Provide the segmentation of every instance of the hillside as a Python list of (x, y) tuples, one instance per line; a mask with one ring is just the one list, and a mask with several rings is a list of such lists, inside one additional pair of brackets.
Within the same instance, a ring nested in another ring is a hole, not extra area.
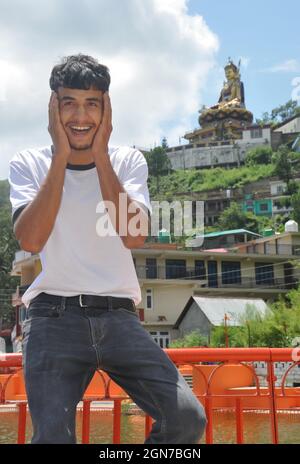
[(248, 183), (273, 176), (275, 173), (275, 164), (268, 164), (266, 165), (244, 166), (230, 169), (220, 168), (207, 169), (199, 170), (195, 169), (189, 170), (177, 170), (167, 175), (159, 177), (159, 192), (157, 195), (157, 185), (155, 176), (149, 176), (149, 188), (151, 199), (161, 199), (161, 197), (169, 197), (175, 194), (190, 192), (201, 192), (209, 190), (217, 189), (238, 188)]

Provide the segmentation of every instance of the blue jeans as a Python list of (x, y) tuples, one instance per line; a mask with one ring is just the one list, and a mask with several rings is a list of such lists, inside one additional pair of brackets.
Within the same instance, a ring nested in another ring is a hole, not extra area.
[(26, 390), (33, 427), (33, 435), (31, 443), (76, 443), (75, 425), (76, 417), (76, 408), (97, 369), (105, 371), (113, 381), (122, 387), (140, 408), (154, 419), (151, 432), (144, 444), (198, 444), (205, 429), (206, 419), (204, 409), (181, 374), (166, 354), (156, 343), (140, 322), (138, 314), (122, 307), (115, 309), (82, 308), (78, 306), (65, 304), (66, 298), (63, 296), (59, 305), (33, 300), (27, 309), (27, 315), (24, 325), (23, 348), (23, 366)]

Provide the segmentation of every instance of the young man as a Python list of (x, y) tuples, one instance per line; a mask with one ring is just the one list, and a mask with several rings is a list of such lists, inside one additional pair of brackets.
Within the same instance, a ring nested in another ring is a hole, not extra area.
[[(49, 131), (53, 144), (42, 148), (25, 150), (15, 155), (11, 161), (9, 175), (14, 231), (22, 249), (41, 255), (42, 271), (23, 295), (22, 300), (26, 307), (27, 316), (24, 324), (23, 363), (26, 389), (33, 426), (32, 443), (76, 443), (75, 428), (76, 407), (97, 369), (102, 369), (129, 394), (133, 401), (155, 420), (146, 444), (175, 443), (198, 443), (206, 424), (204, 410), (175, 366), (140, 323), (136, 306), (142, 299), (130, 249), (142, 246), (147, 234), (148, 209), (151, 213), (147, 182), (148, 171), (144, 156), (136, 148), (107, 146), (112, 129), (109, 93), (110, 77), (108, 69), (89, 56), (80, 54), (67, 57), (53, 68), (50, 79), (51, 95), (49, 106)], [(131, 224), (136, 214), (146, 227), (138, 235)]]

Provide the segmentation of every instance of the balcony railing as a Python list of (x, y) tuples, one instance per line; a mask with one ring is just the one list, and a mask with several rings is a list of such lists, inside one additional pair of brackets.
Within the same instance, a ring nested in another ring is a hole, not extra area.
[[(254, 254), (273, 255), (286, 255), (293, 256), (291, 255), (299, 256), (300, 254), (300, 244), (299, 246), (291, 245), (283, 245), (279, 244), (277, 245), (267, 244), (259, 243), (261, 244), (249, 245), (245, 245), (247, 254), (248, 253)], [(244, 248), (245, 247), (241, 247), (239, 252), (243, 252)]]
[(138, 278), (143, 279), (187, 279), (185, 280), (193, 279), (197, 279), (197, 280), (205, 278), (200, 275), (196, 272), (195, 267), (173, 266), (143, 266), (137, 265), (136, 270)]
[[(233, 411), (235, 416), (236, 443), (240, 444), (244, 443), (245, 438), (244, 411), (263, 412), (268, 415), (270, 432), (272, 443), (276, 444), (280, 442), (280, 434), (282, 430), (278, 428), (278, 412), (284, 410), (290, 413), (299, 411), (300, 405), (300, 390), (295, 386), (291, 387), (287, 386), (287, 379), (292, 370), (300, 366), (300, 348), (293, 349), (289, 348), (184, 348), (182, 349), (168, 349), (164, 350), (170, 358), (182, 372), (188, 373), (192, 378), (192, 388), (195, 395), (205, 408), (208, 421), (206, 429), (206, 443), (210, 444), (214, 442), (214, 427), (220, 419), (220, 414), (213, 414), (217, 411)], [(24, 384), (22, 365), (22, 353), (16, 354), (3, 354), (0, 358), (0, 370), (11, 369), (9, 374), (0, 374), (0, 401), (2, 405), (16, 403), (18, 410), (18, 426), (17, 443), (21, 444), (25, 443), (27, 410), (27, 400)], [(121, 403), (129, 398), (126, 392), (111, 380), (105, 372), (99, 370), (94, 373), (102, 379), (102, 383), (97, 383), (97, 394), (89, 395), (89, 387), (83, 396), (82, 429), (82, 443), (89, 443), (90, 437), (90, 406), (93, 401), (113, 401), (113, 429), (112, 440), (113, 444), (119, 444), (121, 435)], [(276, 382), (275, 367), (278, 362), (284, 362), (286, 367), (279, 384)], [(263, 384), (255, 369), (258, 361), (266, 366), (266, 376)], [(145, 423), (144, 434), (146, 439), (151, 431), (152, 418), (145, 414)], [(9, 399), (9, 389), (14, 398)]]
[(239, 277), (237, 272), (233, 271), (231, 275), (227, 272), (218, 275), (212, 274), (207, 274), (203, 271), (192, 268), (186, 268), (178, 266), (169, 267), (163, 266), (143, 266), (137, 265), (136, 268), (137, 275), (139, 279), (162, 279), (187, 280), (195, 280), (206, 281), (201, 283), (201, 287), (222, 288), (268, 288), (287, 289), (294, 288), (298, 283), (300, 279), (300, 276), (292, 276), (288, 279), (280, 278), (273, 278), (272, 275), (261, 275), (258, 277), (253, 277), (243, 276)]
[(278, 278), (274, 278), (264, 277), (260, 278), (250, 277), (242, 277), (241, 282), (236, 281), (235, 282), (233, 278), (231, 282), (227, 277), (227, 282), (222, 282), (221, 278), (218, 281), (218, 286), (222, 288), (236, 287), (247, 288), (271, 288), (284, 289), (293, 288), (298, 283), (297, 279), (292, 279), (289, 283), (284, 279)]

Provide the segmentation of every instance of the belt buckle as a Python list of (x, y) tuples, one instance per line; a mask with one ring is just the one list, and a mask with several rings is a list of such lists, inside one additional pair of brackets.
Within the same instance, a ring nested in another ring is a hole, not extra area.
[(82, 294), (80, 294), (79, 297), (79, 301), (80, 307), (88, 307), (88, 305), (83, 305), (82, 300)]

